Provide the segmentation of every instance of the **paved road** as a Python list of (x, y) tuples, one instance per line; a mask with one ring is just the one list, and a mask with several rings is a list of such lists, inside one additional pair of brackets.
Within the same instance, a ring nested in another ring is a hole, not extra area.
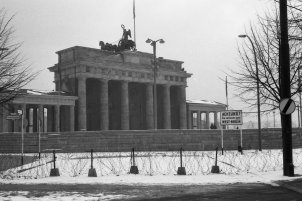
[[(92, 184), (68, 185), (62, 184), (58, 185), (42, 184), (37, 185), (5, 184), (7, 185), (0, 184), (0, 200), (14, 200), (14, 197), (23, 197), (29, 199), (41, 200), (58, 199), (61, 197), (72, 197), (76, 198), (83, 197), (79, 200), (85, 200), (85, 196), (89, 200), (121, 200), (160, 201), (158, 200), (167, 201), (201, 201), (206, 200), (217, 201), (219, 200), (234, 201), (238, 200), (243, 201), (263, 201), (261, 200), (270, 201), (298, 201), (302, 200), (302, 194), (296, 192), (283, 187), (264, 184), (239, 184), (225, 185), (207, 185), (203, 186), (199, 185), (147, 185), (149, 186), (141, 185), (124, 185)], [(24, 192), (28, 192), (25, 195)]]

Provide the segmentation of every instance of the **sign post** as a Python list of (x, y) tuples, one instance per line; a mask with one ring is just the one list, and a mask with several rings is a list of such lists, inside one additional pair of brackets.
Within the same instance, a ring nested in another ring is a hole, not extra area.
[(38, 123), (38, 145), (39, 159), (41, 159), (41, 120), (39, 120)]
[[(279, 60), (280, 70), (279, 74), (280, 80), (280, 99), (291, 98), (291, 86), (290, 63), (290, 56), (288, 30), (288, 23), (287, 0), (279, 0), (279, 8), (280, 16), (279, 14), (280, 24), (280, 35), (279, 56)], [(286, 115), (281, 113), (282, 134), (283, 156), (283, 176), (294, 176), (293, 154), (292, 153), (292, 125), (291, 114)]]
[(223, 154), (224, 147), (223, 134), (223, 128), (221, 125), (221, 142), (222, 156)]
[(6, 119), (9, 120), (10, 120), (14, 121), (14, 124), (17, 119), (18, 121), (21, 117), (21, 128), (22, 126), (21, 131), (21, 163), (22, 167), (24, 163), (23, 157), (24, 159), (24, 138), (23, 134), (24, 136), (23, 129), (23, 110), (18, 110), (17, 113), (11, 113), (8, 115), (7, 115)]
[(243, 150), (242, 149), (243, 145), (243, 141), (242, 130), (242, 126), (240, 126), (240, 146), (238, 147), (238, 151), (242, 153), (240, 154), (243, 154)]
[(21, 153), (22, 151), (21, 161), (22, 167), (24, 164), (24, 134), (23, 121), (23, 117), (24, 119), (23, 114), (23, 110), (18, 110), (18, 115), (21, 116), (21, 139), (22, 137), (21, 144)]
[[(242, 110), (228, 110), (226, 111), (222, 111), (220, 116), (221, 132), (221, 137), (222, 155), (223, 153), (224, 146), (223, 143), (223, 126), (225, 125), (242, 125), (243, 123), (242, 114)], [(242, 150), (242, 127), (240, 126), (240, 144), (239, 149)]]

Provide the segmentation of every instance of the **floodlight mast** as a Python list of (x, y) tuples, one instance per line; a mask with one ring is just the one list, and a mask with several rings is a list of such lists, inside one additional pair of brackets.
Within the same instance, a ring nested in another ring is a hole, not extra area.
[(257, 89), (257, 104), (258, 122), (258, 147), (259, 151), (262, 151), (262, 143), (261, 126), (261, 117), (260, 100), (260, 95), (259, 78), (259, 71), (257, 58), (256, 53), (255, 47), (253, 42), (249, 36), (245, 34), (240, 34), (242, 35), (238, 35), (238, 37), (243, 38), (248, 38), (248, 39), (252, 46), (254, 57), (255, 65), (256, 69)]
[(156, 86), (157, 68), (156, 51), (156, 43), (158, 42), (162, 44), (166, 42), (162, 39), (159, 39), (155, 41), (149, 38), (146, 41), (146, 43), (150, 43), (151, 46), (153, 46), (153, 80), (153, 129), (156, 130), (157, 128), (157, 90)]

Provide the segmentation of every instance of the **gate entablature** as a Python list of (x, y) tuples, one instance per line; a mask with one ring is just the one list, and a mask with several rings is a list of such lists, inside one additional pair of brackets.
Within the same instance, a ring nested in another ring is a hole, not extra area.
[[(125, 51), (118, 54), (97, 49), (76, 46), (64, 50), (58, 51), (59, 60), (57, 64), (49, 68), (50, 71), (55, 73), (55, 81), (67, 79), (82, 76), (90, 78), (100, 78), (114, 80), (123, 80), (135, 82), (140, 82), (153, 83), (153, 54), (136, 51)], [(181, 61), (171, 60), (160, 58), (158, 58), (158, 66), (157, 83), (160, 84), (183, 85), (187, 85), (187, 80), (192, 74), (187, 73), (182, 66), (183, 62)]]

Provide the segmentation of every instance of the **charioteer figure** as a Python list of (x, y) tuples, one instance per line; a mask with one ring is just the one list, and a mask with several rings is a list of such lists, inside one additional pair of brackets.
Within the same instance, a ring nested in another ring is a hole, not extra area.
[(123, 30), (123, 34), (121, 39), (119, 41), (118, 45), (114, 45), (107, 43), (106, 44), (102, 41), (99, 42), (99, 44), (101, 48), (101, 50), (104, 50), (118, 52), (126, 50), (132, 50), (134, 51), (136, 46), (134, 41), (127, 38), (131, 38), (131, 31), (130, 29), (126, 30), (125, 26), (122, 24), (121, 26)]

